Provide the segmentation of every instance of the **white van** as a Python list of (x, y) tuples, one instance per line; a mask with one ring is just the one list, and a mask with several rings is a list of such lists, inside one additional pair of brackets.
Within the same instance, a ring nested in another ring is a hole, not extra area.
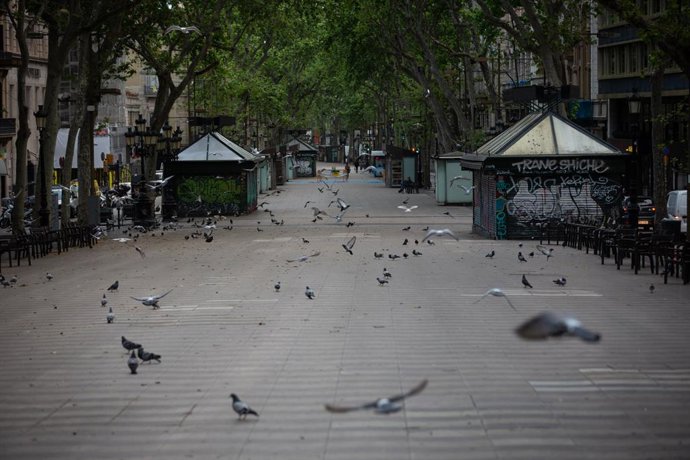
[(676, 190), (668, 193), (667, 208), (668, 218), (681, 221), (681, 233), (687, 233), (687, 190)]

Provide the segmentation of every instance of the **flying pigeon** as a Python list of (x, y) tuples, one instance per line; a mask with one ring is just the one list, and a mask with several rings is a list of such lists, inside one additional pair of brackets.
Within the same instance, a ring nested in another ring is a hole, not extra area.
[(147, 186), (148, 187), (155, 190), (155, 189), (159, 189), (165, 187), (174, 176), (169, 176), (154, 185), (146, 184)]
[(462, 176), (455, 176), (450, 180), (449, 185), (452, 186), (454, 182), (458, 180), (461, 180), (470, 179)]
[(408, 203), (410, 198), (408, 196), (406, 199), (402, 201), (402, 204), (407, 205)]
[(304, 205), (304, 208), (306, 208), (308, 204), (313, 203), (312, 201), (306, 201)]
[(539, 245), (536, 246), (536, 247), (541, 253), (547, 257), (547, 260), (552, 256), (553, 248), (548, 248), (548, 249), (543, 246)]
[(474, 305), (489, 295), (495, 296), (498, 297), (503, 297), (513, 310), (517, 311), (516, 309), (510, 300), (507, 296), (501, 289), (497, 288), (493, 288), (486, 291), (476, 302), (475, 300)]
[(342, 246), (345, 250), (347, 252), (351, 255), (353, 255), (352, 248), (354, 245), (356, 241), (356, 237), (354, 236), (350, 238), (347, 243), (343, 244), (342, 245)]
[(275, 291), (278, 292), (280, 290), (281, 286), (280, 280), (279, 282), (278, 280), (274, 286)]
[(308, 285), (305, 290), (305, 296), (309, 298), (310, 300), (314, 298), (315, 297), (315, 293)]
[(233, 393), (229, 396), (232, 398), (232, 406), (233, 410), (237, 413), (240, 419), (246, 419), (247, 415), (253, 415), (259, 417), (258, 413), (249, 407), (249, 405), (242, 401), (237, 395)]
[(164, 34), (166, 34), (170, 33), (174, 31), (178, 31), (185, 34), (188, 34), (192, 32), (195, 32), (201, 35), (201, 31), (195, 26), (187, 26), (171, 25), (165, 30)]
[(343, 200), (340, 198), (336, 198), (337, 203), (339, 208), (340, 208), (341, 212), (343, 212), (351, 206), (351, 205), (347, 203)]
[(565, 277), (561, 277), (561, 278), (552, 281), (557, 285), (562, 286), (565, 286), (567, 282), (567, 281)]
[(320, 256), (320, 251), (318, 251), (310, 255), (301, 256), (295, 259), (288, 259), (287, 262), (304, 262), (308, 260), (309, 258), (318, 256), (319, 254)]
[(369, 403), (357, 406), (337, 406), (329, 404), (324, 405), (326, 410), (333, 413), (344, 413), (352, 411), (373, 409), (375, 413), (382, 414), (389, 414), (400, 411), (402, 408), (402, 404), (396, 404), (402, 402), (407, 398), (420, 393), (426, 386), (429, 381), (425, 379), (416, 386), (406, 393), (401, 394), (386, 398), (381, 398)]
[(581, 322), (573, 317), (567, 316), (561, 316), (550, 312), (546, 312), (540, 314), (524, 323), (516, 329), (517, 335), (526, 340), (543, 340), (552, 337), (559, 337), (565, 335), (576, 336), (587, 342), (598, 342), (601, 338), (600, 334), (591, 331), (583, 327)]
[(109, 307), (109, 310), (106, 316), (106, 320), (108, 324), (113, 323), (115, 316), (112, 310), (112, 307)]
[(137, 374), (137, 369), (139, 365), (139, 362), (135, 355), (135, 351), (131, 351), (131, 354), (127, 362), (129, 368), (131, 372), (131, 374)]
[(522, 283), (524, 287), (529, 288), (533, 288), (533, 287), (527, 279), (525, 275), (523, 273), (522, 278)]
[(103, 296), (101, 300), (101, 306), (104, 307), (107, 305), (108, 301), (106, 297), (106, 294), (103, 294)]
[(426, 241), (428, 239), (432, 236), (436, 236), (440, 237), (446, 235), (447, 235), (458, 241), (459, 239), (450, 229), (446, 228), (447, 229), (429, 229), (426, 235), (422, 240), (422, 242)]
[(123, 336), (122, 335), (121, 340), (122, 346), (128, 351), (132, 351), (137, 349), (141, 347), (142, 345), (136, 343), (128, 340)]
[(144, 252), (140, 247), (136, 246), (135, 245), (135, 250), (139, 253), (142, 258), (144, 258), (146, 257)]
[(119, 287), (119, 280), (117, 280), (106, 290), (111, 291), (117, 291)]
[(131, 298), (140, 302), (146, 306), (151, 306), (155, 309), (160, 308), (157, 302), (173, 290), (172, 289), (160, 295), (155, 295), (144, 297), (139, 298), (130, 296)]
[(153, 360), (157, 361), (159, 364), (161, 361), (161, 355), (160, 355), (153, 353), (144, 351), (143, 347), (140, 347), (137, 352), (138, 358), (142, 360), (142, 362), (149, 362), (149, 363)]
[(493, 258), (495, 255), (495, 250), (492, 250), (492, 251), (485, 255), (485, 257), (489, 258)]
[(389, 283), (389, 280), (385, 279), (382, 279), (378, 277), (376, 278), (380, 286), (384, 286), (385, 284)]
[(405, 211), (404, 212), (408, 213), (417, 208), (419, 207), (417, 205), (409, 206), (401, 205), (396, 207)]

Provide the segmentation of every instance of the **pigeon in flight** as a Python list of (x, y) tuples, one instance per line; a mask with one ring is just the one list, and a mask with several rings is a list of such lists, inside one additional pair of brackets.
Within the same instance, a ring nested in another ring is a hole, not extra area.
[(135, 250), (139, 253), (142, 258), (145, 258), (146, 256), (144, 252), (140, 247), (136, 246), (135, 245)]
[(314, 217), (318, 217), (320, 215), (325, 215), (331, 217), (324, 211), (323, 211), (316, 207), (311, 207), (313, 214)]
[(536, 247), (541, 253), (547, 257), (547, 260), (552, 256), (553, 248), (548, 248), (548, 249), (541, 245), (537, 245)]
[(513, 310), (517, 311), (516, 309), (510, 300), (507, 296), (501, 289), (497, 288), (492, 288), (487, 291), (476, 301), (473, 303), (475, 304), (479, 302), (483, 299), (489, 295), (495, 296), (498, 297), (503, 297)]
[(123, 336), (122, 335), (121, 340), (122, 346), (128, 351), (132, 351), (142, 347), (142, 345), (128, 340)]
[(449, 185), (452, 186), (454, 182), (458, 180), (461, 180), (470, 179), (462, 176), (455, 176), (450, 180)]
[(409, 202), (409, 197), (407, 198), (401, 202), (403, 203), (401, 204), (407, 205)]
[(142, 348), (144, 347), (140, 347), (137, 352), (138, 358), (142, 360), (142, 362), (149, 362), (149, 363), (153, 360), (157, 361), (159, 364), (161, 361), (161, 355), (155, 354), (156, 353), (147, 352)]
[(242, 401), (237, 395), (233, 393), (229, 396), (232, 398), (232, 406), (233, 410), (237, 413), (240, 419), (246, 419), (247, 415), (253, 415), (259, 417), (258, 413), (249, 407), (249, 405)]
[(277, 281), (275, 285), (274, 286), (275, 292), (279, 292), (281, 287), (281, 285), (280, 281)]
[(320, 251), (316, 251), (310, 255), (301, 256), (295, 259), (288, 259), (287, 262), (304, 262), (308, 260), (309, 258), (318, 256), (319, 254), (320, 256)]
[(137, 369), (139, 365), (139, 362), (135, 355), (135, 351), (131, 351), (131, 355), (128, 359), (127, 363), (130, 370), (131, 374), (137, 374)]
[(101, 300), (101, 306), (104, 307), (107, 305), (108, 301), (106, 295), (107, 294), (103, 294), (103, 296)]
[(155, 295), (144, 297), (139, 298), (130, 296), (131, 298), (140, 302), (146, 306), (151, 306), (155, 309), (160, 308), (158, 304), (159, 300), (166, 296), (166, 295), (172, 291), (172, 289), (160, 295)]
[(409, 206), (404, 205), (397, 206), (397, 208), (404, 210), (404, 212), (408, 213), (417, 208), (419, 207), (417, 205)]
[(521, 252), (518, 252), (518, 256), (517, 256), (519, 261), (522, 262), (527, 262), (527, 260), (526, 260)]
[(182, 33), (187, 34), (194, 32), (199, 34), (200, 35), (201, 35), (201, 31), (195, 26), (187, 26), (171, 25), (166, 29), (164, 34), (168, 34), (174, 31), (178, 31)]
[(340, 198), (336, 198), (337, 204), (342, 213), (343, 212), (351, 206), (351, 205), (347, 203), (343, 200)]
[(432, 236), (435, 236), (440, 237), (446, 235), (447, 235), (458, 241), (459, 239), (450, 229), (446, 228), (444, 229), (429, 229), (426, 235), (422, 240), (422, 242), (426, 241), (428, 239)]
[(469, 187), (466, 187), (461, 184), (459, 184), (460, 188), (462, 188), (465, 193), (469, 195), (475, 187), (474, 185)]
[(169, 176), (154, 185), (146, 184), (147, 186), (148, 187), (154, 190), (164, 188), (174, 176)]
[(306, 201), (304, 205), (304, 208), (306, 208), (308, 204), (313, 203), (312, 201)]
[(406, 393), (401, 394), (385, 398), (381, 398), (369, 403), (356, 406), (337, 406), (329, 404), (324, 405), (326, 410), (333, 413), (343, 413), (360, 410), (372, 410), (376, 413), (381, 414), (389, 414), (397, 412), (401, 410), (403, 406), (399, 403), (403, 402), (405, 399), (420, 393), (428, 385), (428, 380), (425, 379), (416, 386)]
[(493, 258), (495, 255), (495, 250), (492, 250), (492, 251), (486, 254), (485, 257), (488, 258)]
[(523, 273), (522, 278), (522, 283), (524, 287), (529, 288), (533, 288), (533, 287), (527, 279), (525, 275)]
[(112, 292), (113, 291), (117, 291), (119, 287), (119, 280), (116, 280), (115, 282), (111, 284), (111, 285), (107, 290)]
[(106, 320), (108, 324), (113, 323), (115, 318), (115, 316), (112, 310), (112, 307), (109, 307), (109, 310), (106, 316)]
[(345, 250), (347, 252), (351, 255), (353, 255), (352, 248), (354, 245), (356, 241), (356, 237), (354, 236), (350, 238), (347, 243), (343, 244), (342, 245), (342, 246)]
[(305, 290), (305, 296), (311, 300), (312, 299), (315, 297), (315, 293), (308, 285)]
[(565, 286), (567, 282), (567, 281), (565, 277), (561, 277), (561, 278), (554, 280), (553, 281), (554, 284), (561, 286)]
[(546, 312), (540, 314), (524, 323), (516, 329), (517, 335), (526, 340), (544, 340), (550, 337), (560, 337), (565, 335), (576, 336), (587, 342), (597, 342), (601, 339), (601, 335), (584, 328), (581, 322), (573, 317), (567, 316), (561, 316), (550, 312)]
[(130, 238), (120, 237), (118, 238), (113, 238), (113, 241), (124, 243), (129, 241), (131, 240)]

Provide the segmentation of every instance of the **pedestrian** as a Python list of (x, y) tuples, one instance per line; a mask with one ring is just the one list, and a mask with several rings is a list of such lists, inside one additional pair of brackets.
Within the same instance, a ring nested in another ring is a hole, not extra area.
[(355, 159), (355, 169), (356, 173), (358, 173), (360, 165), (359, 164), (359, 157), (356, 161)]
[(350, 172), (351, 170), (349, 163), (346, 163), (345, 168), (345, 181), (348, 181)]

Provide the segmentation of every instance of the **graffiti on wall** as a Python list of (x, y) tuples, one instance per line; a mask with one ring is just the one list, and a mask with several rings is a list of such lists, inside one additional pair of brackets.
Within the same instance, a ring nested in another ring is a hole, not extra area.
[[(599, 175), (595, 172), (608, 170), (607, 165), (588, 160), (589, 163), (580, 163), (577, 167), (565, 166), (571, 170), (569, 174), (549, 174), (551, 163), (540, 164), (541, 175), (510, 174), (498, 176), (496, 187), (496, 238), (505, 238), (509, 225), (527, 228), (554, 221), (591, 221), (614, 215), (622, 198), (623, 188), (621, 184), (610, 177)], [(522, 167), (531, 168), (527, 164), (522, 160)], [(576, 170), (590, 172), (571, 172)]]
[(178, 216), (206, 216), (214, 214), (227, 215), (236, 215), (240, 213), (243, 207), (243, 196), (241, 184), (239, 178), (233, 177), (211, 176), (192, 176), (182, 178), (177, 184), (177, 208)]
[(312, 155), (308, 155), (302, 156), (298, 154), (295, 157), (295, 163), (294, 170), (297, 177), (314, 177), (316, 168), (316, 157)]

